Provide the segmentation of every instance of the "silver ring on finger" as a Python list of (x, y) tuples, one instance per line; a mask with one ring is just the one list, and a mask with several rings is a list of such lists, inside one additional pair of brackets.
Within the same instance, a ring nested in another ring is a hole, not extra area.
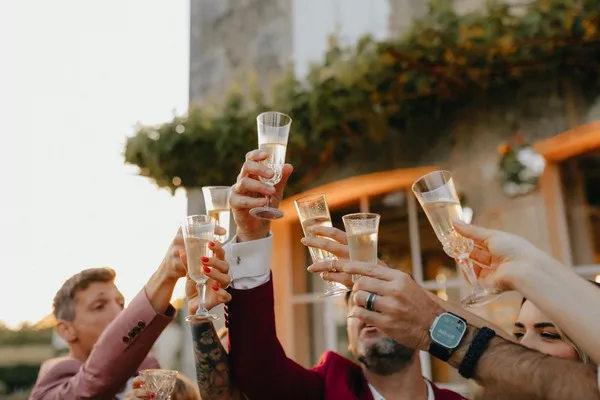
[(365, 308), (370, 311), (375, 311), (374, 307), (376, 298), (378, 296), (374, 293), (369, 293), (366, 299), (366, 301)]

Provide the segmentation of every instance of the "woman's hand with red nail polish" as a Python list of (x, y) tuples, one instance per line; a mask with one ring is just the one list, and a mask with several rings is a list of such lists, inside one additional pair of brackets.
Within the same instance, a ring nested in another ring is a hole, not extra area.
[[(207, 287), (213, 289), (206, 292), (206, 308), (209, 310), (219, 304), (229, 302), (232, 296), (223, 288), (227, 288), (231, 282), (231, 278), (229, 275), (229, 265), (225, 260), (225, 254), (221, 243), (215, 242), (212, 248), (214, 257), (206, 259), (202, 258), (204, 274), (209, 278), (206, 283)], [(200, 304), (200, 296), (198, 296), (196, 283), (188, 278), (186, 285), (186, 296), (189, 301), (189, 311), (191, 314), (195, 313)]]

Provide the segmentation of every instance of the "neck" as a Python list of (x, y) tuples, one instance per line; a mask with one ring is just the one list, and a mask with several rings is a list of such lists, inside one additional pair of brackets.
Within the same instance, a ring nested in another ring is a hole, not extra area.
[(363, 372), (368, 382), (387, 400), (427, 400), (427, 388), (425, 380), (422, 376), (418, 350), (414, 354), (412, 362), (400, 370), (390, 375), (384, 376), (377, 375), (367, 369), (363, 366)]
[(88, 357), (89, 353), (86, 352), (78, 346), (70, 346), (70, 356), (75, 359), (83, 363), (85, 363)]

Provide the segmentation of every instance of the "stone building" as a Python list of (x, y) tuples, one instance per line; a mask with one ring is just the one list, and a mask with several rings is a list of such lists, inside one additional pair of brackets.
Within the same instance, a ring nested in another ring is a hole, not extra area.
[[(353, 168), (346, 166), (329, 171), (306, 193), (327, 192), (334, 225), (341, 225), (341, 215), (352, 212), (378, 212), (382, 217), (379, 236), (381, 256), (395, 266), (411, 272), (420, 284), (442, 297), (457, 301), (471, 289), (460, 278), (452, 261), (445, 256), (427, 221), (410, 190), (411, 183), (422, 174), (440, 167), (452, 171), (460, 192), (465, 194), (477, 224), (513, 232), (524, 236), (589, 279), (600, 273), (600, 94), (589, 89), (589, 82), (560, 80), (534, 81), (517, 88), (489, 93), (483, 98), (477, 98), (442, 121), (431, 119), (411, 121), (410, 130), (435, 132), (435, 140), (419, 145), (418, 157), (408, 141), (398, 146), (396, 159), (383, 172), (380, 164)], [(258, 85), (265, 87), (291, 63), (298, 77), (305, 74), (310, 62), (319, 60), (326, 47), (327, 36), (333, 32), (350, 44), (367, 32), (379, 38), (406, 30), (413, 19), (427, 12), (424, 0), (191, 0), (190, 101), (195, 104), (222, 95), (230, 84), (251, 70), (256, 73)], [(282, 205), (286, 217), (273, 224), (275, 242), (272, 267), (274, 276), (278, 335), (289, 356), (306, 366), (313, 364), (323, 350), (331, 349), (346, 353), (345, 310), (341, 300), (324, 300), (319, 297), (324, 288), (320, 279), (305, 272), (311, 258), (300, 243), (302, 232), (291, 198)], [(516, 125), (521, 135), (546, 158), (547, 165), (538, 189), (524, 197), (510, 198), (503, 193), (498, 182), (498, 147), (512, 139)], [(506, 293), (500, 299), (476, 311), (509, 330), (518, 311), (520, 296)], [(442, 384), (467, 390), (465, 384), (452, 369), (422, 354), (423, 374)], [(454, 0), (458, 11), (468, 12), (485, 3), (479, 0)], [(201, 210), (201, 194), (190, 190), (189, 212)]]

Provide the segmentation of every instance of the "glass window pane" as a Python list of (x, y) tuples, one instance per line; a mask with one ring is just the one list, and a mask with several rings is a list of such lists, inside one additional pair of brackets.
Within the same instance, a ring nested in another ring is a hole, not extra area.
[(381, 215), (378, 239), (378, 244), (379, 258), (392, 267), (399, 269), (408, 273), (412, 273), (411, 247), (409, 232), (406, 190), (400, 190), (379, 196), (373, 197), (369, 199), (369, 205), (370, 211)]
[(594, 151), (569, 160), (561, 164), (561, 173), (567, 218), (571, 243), (573, 265), (587, 265), (600, 263), (600, 151)]

